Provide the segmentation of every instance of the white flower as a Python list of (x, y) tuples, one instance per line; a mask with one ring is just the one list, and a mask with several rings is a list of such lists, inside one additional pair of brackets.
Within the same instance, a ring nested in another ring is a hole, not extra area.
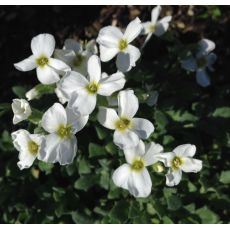
[(59, 101), (63, 104), (67, 102), (68, 100), (68, 99), (63, 93), (60, 89), (60, 83), (59, 85), (60, 81), (59, 83), (58, 81), (57, 86), (55, 89), (56, 96), (58, 97)]
[(26, 93), (25, 95), (28, 101), (32, 100), (38, 97), (39, 96), (38, 89), (37, 91), (36, 87), (33, 88)]
[(31, 44), (31, 49), (33, 54), (29, 57), (18, 63), (14, 64), (15, 68), (21, 71), (28, 71), (32, 70), (36, 68), (37, 76), (39, 81), (44, 84), (52, 84), (60, 80), (59, 74), (62, 74), (68, 71), (70, 71), (70, 67), (68, 66), (63, 62), (59, 60), (52, 58), (51, 57), (54, 51), (55, 47), (55, 41), (53, 36), (49, 34), (40, 34), (32, 39)]
[(158, 19), (159, 16), (162, 9), (161, 6), (156, 6), (156, 7), (152, 9), (151, 16), (151, 21), (150, 21), (143, 23), (142, 22), (143, 28), (144, 28), (143, 33), (147, 35), (147, 37), (145, 41), (145, 43), (150, 39), (153, 34), (157, 35), (155, 36), (160, 36), (164, 34), (167, 30), (169, 26), (169, 22), (170, 22), (172, 18), (171, 16), (167, 16), (159, 20)]
[(88, 65), (88, 79), (79, 73), (72, 71), (69, 75), (65, 77), (60, 81), (58, 89), (62, 92), (63, 96), (69, 99), (68, 107), (72, 108), (76, 114), (80, 114), (85, 115), (90, 114), (94, 109), (96, 105), (97, 94), (105, 96), (110, 96), (114, 92), (119, 90), (123, 88), (125, 83), (125, 79), (123, 73), (118, 72), (109, 76), (105, 73), (101, 73), (101, 66), (100, 59), (95, 54), (89, 58)]
[(136, 197), (147, 197), (151, 192), (152, 183), (151, 178), (146, 167), (152, 165), (159, 160), (158, 157), (159, 153), (163, 150), (162, 146), (158, 144), (152, 142), (146, 145), (140, 140), (140, 141), (136, 147), (129, 148), (124, 150), (125, 157), (127, 162), (115, 170), (112, 177), (114, 184), (119, 187), (129, 190), (132, 195)]
[(171, 152), (166, 153), (162, 153), (160, 157), (165, 165), (167, 167), (171, 167), (166, 175), (166, 184), (169, 186), (173, 186), (178, 185), (181, 180), (182, 176), (182, 171), (187, 173), (190, 172), (196, 173), (200, 171), (202, 168), (202, 162), (203, 161), (191, 158), (195, 155), (196, 149), (195, 145), (188, 144), (184, 144), (177, 147)]
[(140, 19), (136, 17), (136, 19), (130, 22), (125, 31), (124, 34), (121, 31), (121, 30), (114, 26), (108, 26), (101, 29), (98, 36), (97, 41), (100, 46), (100, 55), (101, 61), (106, 62), (110, 60), (117, 55), (116, 64), (119, 71), (124, 72), (128, 71), (134, 66), (136, 62), (140, 57), (140, 53), (139, 49), (134, 46), (129, 44), (141, 33), (142, 27)]
[(98, 52), (95, 40), (93, 40), (89, 41), (83, 48), (83, 44), (76, 41), (72, 39), (67, 39), (65, 41), (63, 49), (56, 49), (54, 53), (54, 57), (61, 60), (71, 67), (74, 71), (78, 72), (84, 75), (87, 73), (87, 64), (89, 57)]
[(16, 124), (22, 121), (27, 119), (31, 114), (32, 113), (29, 103), (24, 99), (13, 99), (12, 108), (14, 115), (13, 120), (13, 124)]
[(45, 147), (44, 152), (40, 155), (39, 159), (43, 161), (53, 163), (58, 162), (62, 165), (71, 164), (76, 154), (77, 148), (77, 140), (75, 134), (83, 128), (86, 124), (88, 120), (88, 116), (76, 116), (70, 108), (65, 109), (60, 103), (56, 103), (46, 111), (42, 118), (41, 124), (44, 129), (49, 133), (45, 139)]
[(36, 134), (31, 134), (27, 131), (22, 129), (11, 134), (14, 146), (19, 152), (19, 161), (17, 164), (20, 169), (29, 168), (33, 163), (36, 158), (39, 158), (41, 152), (43, 151), (44, 147), (44, 137), (40, 135)]
[(121, 148), (130, 148), (136, 146), (139, 142), (140, 138), (143, 139), (147, 139), (154, 130), (153, 124), (149, 121), (145, 119), (139, 118), (134, 118), (139, 106), (138, 99), (134, 94), (133, 90), (125, 90), (119, 92), (118, 97), (118, 115), (116, 110), (110, 108), (100, 107), (98, 115), (98, 120), (100, 124), (109, 129), (115, 130), (113, 139), (115, 144)]
[(210, 79), (206, 70), (207, 68), (211, 71), (215, 70), (212, 67), (213, 63), (215, 62), (217, 58), (215, 54), (210, 52), (215, 49), (215, 44), (213, 41), (206, 39), (202, 39), (199, 43), (199, 49), (196, 55), (196, 57), (192, 56), (182, 61), (182, 68), (192, 72), (196, 71), (196, 79), (197, 83), (203, 87), (206, 87), (210, 85)]

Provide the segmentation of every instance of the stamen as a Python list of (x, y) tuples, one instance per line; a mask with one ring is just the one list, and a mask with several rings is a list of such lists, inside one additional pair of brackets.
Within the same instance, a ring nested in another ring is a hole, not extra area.
[(99, 88), (99, 84), (95, 82), (91, 82), (86, 86), (86, 90), (87, 90), (89, 94), (96, 94)]
[(143, 160), (134, 160), (131, 166), (131, 169), (136, 171), (140, 171), (144, 168), (144, 164)]
[(181, 158), (177, 156), (175, 156), (172, 161), (172, 167), (174, 170), (178, 170), (182, 164), (183, 163)]
[(30, 141), (28, 142), (28, 146), (29, 152), (33, 155), (37, 155), (38, 149), (39, 149), (39, 145), (37, 145), (34, 141)]
[(129, 119), (122, 117), (124, 118), (120, 118), (120, 119), (116, 121), (115, 125), (116, 129), (121, 130), (119, 131), (124, 131), (126, 129), (131, 127), (131, 121)]
[(123, 39), (122, 39), (119, 41), (119, 45), (118, 46), (120, 51), (121, 51), (125, 50), (128, 46), (128, 44), (127, 40)]
[(36, 63), (39, 65), (37, 66), (43, 67), (48, 64), (49, 60), (46, 56), (42, 56), (36, 60)]
[(70, 138), (71, 134), (72, 134), (72, 130), (71, 126), (67, 125), (68, 126), (60, 125), (58, 129), (57, 133), (62, 139), (66, 138)]

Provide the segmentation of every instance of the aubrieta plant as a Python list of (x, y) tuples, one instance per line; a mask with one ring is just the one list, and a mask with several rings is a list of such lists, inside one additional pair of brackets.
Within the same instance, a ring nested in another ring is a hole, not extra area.
[[(189, 173), (198, 173), (202, 168), (202, 161), (193, 158), (197, 148), (191, 144), (182, 144), (170, 152), (165, 152), (160, 144), (148, 141), (149, 137), (154, 131), (154, 125), (151, 120), (136, 117), (139, 107), (138, 94), (132, 89), (124, 89), (126, 81), (125, 73), (134, 68), (141, 55), (141, 49), (131, 44), (139, 36), (146, 36), (141, 47), (143, 48), (153, 35), (159, 37), (167, 31), (172, 17), (168, 16), (158, 20), (162, 8), (158, 6), (152, 10), (151, 21), (142, 23), (140, 19), (136, 18), (128, 24), (125, 30), (112, 26), (106, 26), (99, 31), (97, 38), (88, 42), (80, 43), (72, 39), (66, 39), (63, 49), (55, 49), (55, 41), (53, 36), (49, 34), (40, 34), (32, 39), (31, 44), (32, 55), (24, 60), (14, 65), (19, 71), (28, 71), (36, 69), (37, 77), (41, 84), (36, 86), (26, 93), (26, 99), (14, 99), (12, 105), (14, 115), (13, 125), (28, 119), (30, 120), (40, 113), (41, 117), (34, 122), (37, 126), (36, 133), (32, 134), (26, 130), (20, 129), (12, 133), (13, 144), (19, 152), (18, 168), (22, 169), (29, 168), (33, 163), (35, 159), (48, 163), (58, 163), (62, 165), (67, 165), (72, 163), (77, 153), (78, 146), (77, 137), (81, 135), (81, 130), (86, 126), (92, 111), (98, 111), (97, 119), (92, 122), (98, 122), (106, 128), (114, 132), (113, 141), (123, 155), (122, 164), (117, 166), (111, 178), (115, 185), (127, 190), (135, 197), (147, 197), (151, 193), (152, 183), (150, 174), (147, 169), (150, 165), (160, 171), (163, 166), (168, 167), (166, 176), (166, 186), (176, 186), (181, 182), (182, 172)], [(216, 57), (211, 51), (215, 48), (215, 43), (207, 39), (199, 41), (199, 48), (196, 54), (191, 53), (181, 63), (183, 68), (189, 71), (196, 71), (196, 77), (197, 83), (205, 87), (211, 83), (207, 73), (207, 69), (211, 70)], [(30, 106), (29, 101), (40, 98), (46, 92), (55, 94), (59, 100), (43, 112)], [(108, 62), (116, 57), (117, 71), (107, 75), (102, 69), (101, 62)], [(115, 97), (116, 101), (109, 109), (110, 103), (98, 103), (101, 98), (112, 101)]]

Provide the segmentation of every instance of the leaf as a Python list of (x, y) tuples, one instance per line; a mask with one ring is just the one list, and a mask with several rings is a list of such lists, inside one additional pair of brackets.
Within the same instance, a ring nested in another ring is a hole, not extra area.
[(100, 127), (96, 126), (95, 128), (97, 133), (98, 138), (101, 140), (103, 140), (108, 134), (106, 130), (107, 129), (104, 129)]
[(202, 225), (203, 224), (214, 224), (218, 222), (219, 218), (217, 215), (206, 206), (205, 206), (201, 208), (197, 210), (196, 209), (196, 214), (200, 217)]
[(89, 157), (91, 158), (101, 156), (106, 155), (106, 153), (105, 148), (97, 144), (91, 143), (89, 145)]
[(21, 86), (16, 86), (12, 87), (12, 92), (13, 90), (14, 94), (20, 98), (25, 98), (25, 93), (26, 95), (27, 89), (25, 87)]
[(111, 210), (109, 214), (110, 217), (116, 220), (120, 223), (124, 223), (128, 218), (129, 210), (129, 203), (126, 201), (121, 201), (117, 202)]
[(84, 158), (82, 158), (79, 162), (78, 166), (78, 170), (79, 174), (87, 174), (91, 172), (91, 170), (89, 162)]
[(51, 173), (52, 169), (54, 166), (54, 165), (50, 163), (46, 163), (42, 161), (39, 161), (38, 164), (39, 169), (47, 174)]
[(43, 113), (36, 109), (32, 108), (32, 113), (29, 117), (28, 119), (30, 119), (28, 120), (34, 124), (39, 124), (40, 120), (41, 121), (43, 114)]
[(212, 117), (218, 117), (229, 118), (230, 116), (230, 107), (222, 107), (215, 109), (215, 110), (212, 115), (214, 116)]
[(90, 188), (94, 186), (97, 182), (98, 180), (98, 176), (96, 175), (83, 175), (85, 176), (81, 176), (74, 184), (74, 188), (77, 189), (83, 190), (86, 191)]
[(222, 171), (220, 177), (220, 182), (222, 182), (224, 184), (230, 184), (230, 170), (226, 170), (228, 171)]

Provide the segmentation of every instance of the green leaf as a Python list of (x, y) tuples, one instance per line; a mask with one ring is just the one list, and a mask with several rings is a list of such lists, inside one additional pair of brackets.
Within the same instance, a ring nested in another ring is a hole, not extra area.
[(203, 224), (214, 224), (218, 222), (219, 218), (217, 215), (206, 206), (205, 206), (201, 208), (197, 210), (196, 209), (196, 214), (200, 217), (202, 225)]
[(91, 143), (89, 145), (89, 157), (91, 158), (101, 156), (106, 155), (106, 153), (105, 148), (97, 144)]
[(13, 90), (14, 94), (20, 98), (25, 98), (25, 95), (27, 91), (27, 88), (26, 88), (22, 86), (16, 86), (12, 87), (12, 92)]
[(106, 129), (96, 126), (95, 128), (97, 133), (98, 138), (101, 140), (103, 140), (108, 134), (106, 130)]
[(230, 184), (230, 170), (226, 170), (228, 171), (222, 171), (220, 177), (220, 182), (222, 182), (224, 184)]
[(79, 174), (87, 174), (91, 172), (91, 170), (89, 162), (84, 158), (83, 158), (79, 161), (78, 168)]
[(222, 107), (218, 108), (214, 111), (212, 115), (214, 116), (212, 117), (218, 117), (229, 118), (230, 116), (230, 107)]
[(47, 174), (51, 173), (52, 169), (54, 166), (54, 165), (50, 163), (46, 163), (42, 161), (39, 161), (38, 164), (39, 169)]
[(98, 176), (94, 175), (83, 175), (85, 176), (81, 176), (74, 184), (74, 188), (77, 189), (78, 189), (86, 191), (90, 188), (94, 186), (97, 182), (98, 180)]
[(41, 121), (43, 114), (43, 113), (36, 109), (32, 108), (32, 113), (29, 117), (28, 119), (30, 119), (28, 120), (34, 124), (39, 124), (40, 120)]
[(128, 218), (129, 210), (129, 202), (125, 201), (121, 201), (117, 202), (111, 210), (109, 214), (110, 217), (116, 220), (120, 223), (124, 223)]

